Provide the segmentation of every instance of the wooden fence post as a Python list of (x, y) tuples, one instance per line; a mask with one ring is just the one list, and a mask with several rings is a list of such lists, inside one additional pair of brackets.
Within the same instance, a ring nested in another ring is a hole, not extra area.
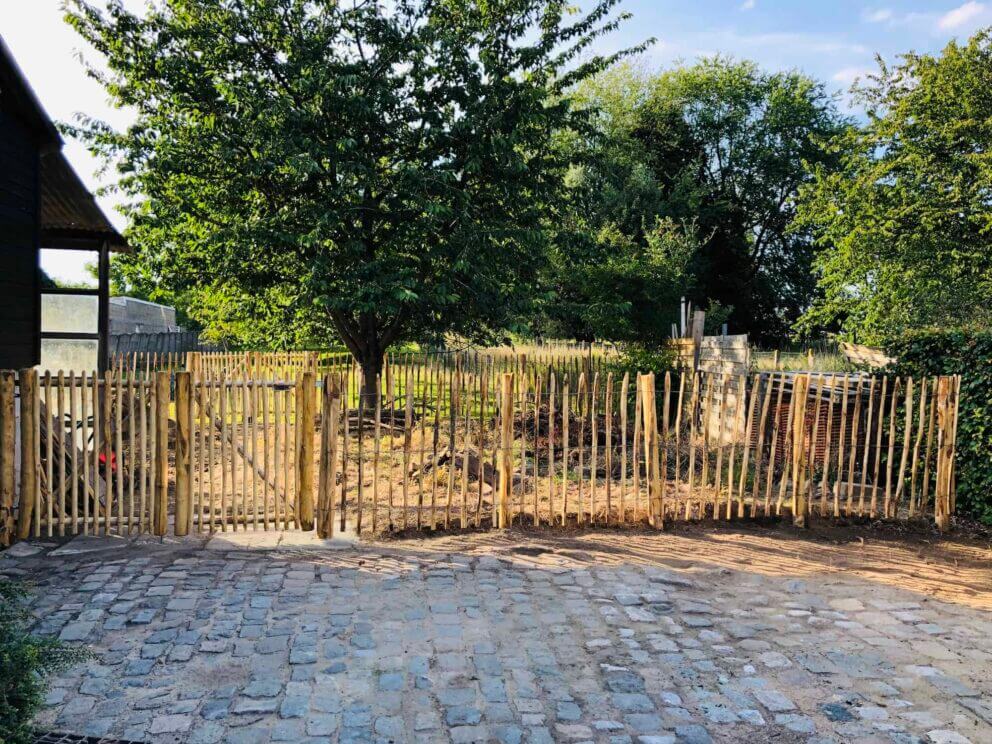
[(496, 527), (505, 528), (509, 526), (509, 507), (512, 478), (513, 417), (513, 387), (514, 377), (512, 373), (503, 373), (501, 380), (500, 413), (500, 446), (499, 469), (499, 482), (497, 502)]
[(298, 523), (301, 530), (308, 531), (314, 529), (314, 497), (313, 488), (316, 384), (314, 372), (306, 372), (297, 376), (297, 395), (301, 402), (299, 409), (301, 419), (296, 422), (298, 429), (297, 476), (296, 481), (297, 495)]
[(793, 525), (799, 527), (807, 527), (808, 503), (805, 485), (806, 467), (806, 413), (810, 379), (810, 374), (794, 377), (793, 397), (792, 440), (792, 501)]
[(155, 404), (154, 423), (156, 437), (153, 468), (154, 466), (155, 487), (153, 497), (153, 533), (158, 536), (164, 536), (167, 530), (168, 516), (168, 430), (171, 375), (167, 372), (155, 372)]
[(191, 456), (191, 433), (190, 429), (191, 413), (191, 372), (176, 372), (176, 464), (175, 515), (174, 532), (176, 536), (184, 536), (189, 534), (192, 512), (191, 505), (192, 487)]
[(952, 475), (954, 455), (954, 440), (953, 436), (954, 426), (953, 415), (956, 408), (954, 400), (954, 378), (941, 375), (938, 379), (937, 394), (937, 445), (936, 484), (934, 506), (935, 523), (939, 530), (944, 531), (950, 528), (950, 521), (952, 497)]
[(19, 371), (20, 401), (21, 469), (17, 537), (22, 540), (28, 538), (30, 534), (33, 510), (41, 507), (36, 502), (39, 496), (37, 485), (40, 453), (37, 429), (38, 413), (37, 386), (37, 372), (33, 369), (24, 369)]
[(337, 468), (337, 442), (339, 426), (339, 394), (334, 383), (332, 374), (326, 373), (323, 378), (321, 426), (321, 449), (319, 471), (317, 529), (318, 536), (322, 538), (332, 537), (333, 532), (333, 510)]
[(644, 452), (648, 490), (648, 504), (649, 524), (659, 530), (663, 527), (663, 514), (661, 492), (663, 475), (660, 470), (660, 456), (658, 441), (655, 377), (653, 373), (640, 376), (638, 381), (642, 400), (641, 408), (643, 420)]
[(0, 547), (10, 546), (14, 539), (15, 458), (16, 444), (15, 417), (15, 375), (13, 371), (2, 371), (0, 375)]

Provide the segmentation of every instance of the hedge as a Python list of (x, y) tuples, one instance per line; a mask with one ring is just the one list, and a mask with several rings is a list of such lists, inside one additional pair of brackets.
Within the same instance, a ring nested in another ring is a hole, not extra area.
[(913, 331), (886, 346), (886, 351), (897, 360), (892, 372), (916, 377), (946, 374), (961, 375), (960, 416), (958, 423), (956, 472), (957, 492), (957, 513), (975, 518), (986, 524), (992, 525), (992, 417), (992, 331), (955, 330)]

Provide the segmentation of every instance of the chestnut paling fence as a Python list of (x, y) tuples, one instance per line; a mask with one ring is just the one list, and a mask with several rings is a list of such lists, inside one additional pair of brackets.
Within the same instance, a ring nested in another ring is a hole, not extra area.
[(323, 536), (346, 530), (369, 536), (400, 531), (500, 527), (515, 524), (546, 526), (649, 524), (658, 527), (671, 520), (762, 518), (783, 515), (801, 524), (812, 517), (929, 518), (945, 529), (954, 510), (954, 467), (959, 379), (780, 373), (733, 375), (702, 372), (657, 376), (623, 374), (576, 359), (547, 364), (530, 359), (474, 360), (446, 356), (394, 358), (383, 368), (377, 390), (363, 390), (359, 370), (345, 363), (319, 374), (313, 361), (276, 360), (264, 376), (234, 356), (229, 366), (192, 365), (192, 371), (156, 372), (118, 367), (104, 374), (0, 372), (0, 543), (36, 536), (314, 528)]

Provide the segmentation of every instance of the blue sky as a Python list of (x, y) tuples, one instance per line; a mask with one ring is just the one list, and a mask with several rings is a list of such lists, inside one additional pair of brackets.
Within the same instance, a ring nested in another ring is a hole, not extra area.
[(992, 25), (992, 0), (915, 0), (911, 2), (871, 2), (867, 0), (835, 0), (828, 2), (789, 0), (626, 0), (621, 5), (635, 16), (609, 44), (613, 46), (628, 45), (652, 36), (659, 39), (647, 56), (652, 65), (669, 66), (679, 60), (691, 61), (701, 56), (722, 53), (752, 59), (769, 69), (797, 68), (827, 82), (832, 88), (846, 91), (855, 77), (873, 69), (876, 52), (889, 60), (906, 51), (938, 51), (953, 37), (966, 38), (980, 27)]
[[(938, 51), (952, 38), (966, 38), (979, 28), (992, 25), (992, 0), (913, 0), (881, 2), (866, 0), (835, 0), (828, 2), (793, 0), (623, 0), (621, 7), (635, 17), (612, 36), (602, 40), (597, 51), (608, 52), (654, 37), (659, 40), (645, 56), (647, 65), (660, 68), (718, 53), (753, 59), (767, 69), (798, 69), (825, 81), (832, 90), (845, 92), (856, 77), (872, 70), (876, 52), (890, 60), (905, 51)], [(129, 114), (109, 108), (104, 92), (83, 74), (76, 55), (83, 45), (61, 19), (60, 0), (0, 0), (0, 30), (50, 115), (57, 120), (70, 120), (80, 111), (122, 127), (128, 123)], [(67, 143), (66, 154), (90, 188), (98, 187), (97, 164), (78, 143)], [(63, 279), (79, 277), (82, 267), (63, 263), (45, 268)], [(99, 199), (108, 215), (123, 228), (123, 220), (115, 211), (112, 196)], [(141, 9), (145, 0), (123, 0), (130, 9)], [(576, 0), (587, 8), (592, 0)]]

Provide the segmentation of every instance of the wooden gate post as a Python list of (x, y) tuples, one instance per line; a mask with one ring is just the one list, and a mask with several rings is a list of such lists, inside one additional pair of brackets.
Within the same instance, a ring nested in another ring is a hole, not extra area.
[(793, 524), (798, 527), (807, 527), (808, 505), (805, 480), (806, 474), (806, 415), (810, 378), (809, 374), (794, 377), (793, 395), (792, 440), (792, 502)]
[(35, 502), (39, 500), (38, 482), (38, 473), (40, 454), (37, 428), (38, 414), (37, 385), (37, 372), (33, 369), (22, 369), (19, 373), (20, 397), (20, 408), (21, 462), (17, 537), (22, 540), (27, 539), (30, 535), (33, 510), (41, 506)]
[(16, 444), (15, 417), (15, 375), (13, 371), (2, 371), (0, 375), (0, 547), (10, 546), (14, 539), (15, 458)]
[(298, 448), (297, 457), (297, 476), (296, 480), (297, 496), (298, 522), (300, 529), (305, 531), (314, 530), (314, 502), (313, 485), (316, 400), (316, 380), (313, 372), (307, 372), (297, 376), (297, 393), (299, 404), (300, 419), (296, 423), (298, 434), (296, 438)]
[(155, 392), (154, 399), (155, 450), (153, 463), (155, 482), (153, 498), (153, 531), (156, 536), (166, 535), (168, 520), (168, 430), (171, 375), (167, 372), (155, 372), (154, 377)]
[(501, 416), (500, 427), (499, 485), (497, 498), (496, 521), (496, 527), (505, 528), (509, 526), (509, 508), (512, 477), (513, 418), (513, 387), (514, 377), (512, 373), (503, 373), (501, 380), (500, 412)]
[(31, 521), (38, 498), (38, 470), (40, 453), (38, 449), (38, 373), (32, 369), (22, 369), (18, 374), (21, 398), (21, 492), (17, 510), (17, 540), (26, 540), (31, 533)]
[(317, 532), (319, 537), (326, 538), (333, 536), (334, 497), (337, 475), (337, 442), (339, 430), (339, 417), (340, 395), (331, 373), (326, 373), (323, 378), (321, 428), (321, 447), (319, 469)]
[(956, 409), (954, 398), (954, 377), (942, 376), (938, 378), (937, 393), (937, 445), (936, 484), (934, 506), (935, 523), (939, 530), (944, 531), (950, 529), (950, 521), (952, 497), (952, 478), (954, 454), (954, 413)]
[(646, 472), (648, 491), (649, 524), (660, 530), (663, 526), (663, 515), (661, 491), (663, 475), (660, 470), (660, 454), (658, 444), (658, 437), (655, 378), (654, 373), (639, 376), (638, 385), (640, 390)]
[(192, 514), (191, 503), (192, 488), (191, 451), (191, 372), (176, 372), (176, 469), (175, 518), (174, 531), (176, 536), (184, 536), (189, 534)]

